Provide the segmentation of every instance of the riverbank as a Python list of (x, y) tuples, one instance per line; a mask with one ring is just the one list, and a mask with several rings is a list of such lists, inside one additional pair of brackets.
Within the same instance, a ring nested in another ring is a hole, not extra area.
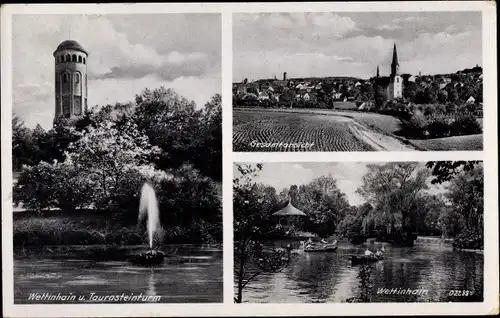
[[(23, 213), (24, 215), (20, 217), (15, 217), (13, 221), (13, 243), (15, 247), (27, 246), (58, 245), (95, 245), (108, 244), (121, 246), (124, 245), (142, 245), (148, 243), (148, 237), (145, 229), (135, 226), (125, 226), (118, 224), (105, 214), (87, 213), (82, 213), (81, 215), (61, 216), (52, 214), (47, 216), (39, 216)], [(212, 238), (209, 234), (203, 235), (200, 233), (193, 235), (195, 231), (200, 230), (193, 227), (191, 228), (171, 227), (164, 230), (162, 243), (168, 244), (173, 243), (217, 243), (217, 240)]]

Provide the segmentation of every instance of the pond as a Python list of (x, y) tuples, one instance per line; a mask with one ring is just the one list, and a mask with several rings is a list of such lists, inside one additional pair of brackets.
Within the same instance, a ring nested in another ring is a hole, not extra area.
[(103, 246), (63, 246), (23, 249), (17, 249), (14, 254), (14, 304), (53, 303), (117, 303), (130, 302), (139, 303), (143, 302), (166, 303), (214, 303), (223, 301), (222, 264), (222, 247), (173, 245), (163, 249), (167, 256), (163, 264), (152, 268), (142, 267), (131, 264), (128, 260), (130, 256), (145, 251), (143, 246), (133, 246), (122, 248)]
[(460, 252), (449, 249), (424, 246), (405, 248), (386, 246), (385, 260), (368, 265), (351, 265), (350, 255), (361, 255), (365, 248), (341, 244), (336, 252), (319, 252), (311, 253), (295, 250), (291, 264), (280, 273), (272, 274), (262, 274), (246, 286), (243, 292), (243, 302), (279, 303), (344, 302), (483, 302), (483, 281), (484, 259), (482, 254), (470, 252)]

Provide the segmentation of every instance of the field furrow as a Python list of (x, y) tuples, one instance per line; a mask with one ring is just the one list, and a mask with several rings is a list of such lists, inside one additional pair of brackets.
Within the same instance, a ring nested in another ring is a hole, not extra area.
[[(233, 151), (260, 151), (264, 152), (297, 151), (368, 151), (373, 150), (370, 146), (355, 137), (350, 130), (345, 119), (332, 116), (305, 114), (273, 112), (264, 112), (248, 110), (233, 110)], [(302, 144), (315, 144), (311, 147), (285, 147), (284, 144)]]

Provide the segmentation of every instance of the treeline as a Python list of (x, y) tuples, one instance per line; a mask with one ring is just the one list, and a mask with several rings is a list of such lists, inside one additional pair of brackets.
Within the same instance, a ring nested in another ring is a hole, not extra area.
[(91, 210), (109, 214), (109, 219), (121, 226), (133, 226), (137, 221), (140, 191), (142, 185), (147, 181), (153, 184), (157, 193), (162, 223), (166, 228), (170, 238), (193, 242), (212, 240), (221, 241), (222, 235), (220, 192), (217, 183), (221, 181), (222, 158), (221, 99), (217, 94), (199, 111), (195, 105), (171, 90), (162, 88), (154, 90), (144, 90), (133, 103), (110, 105), (90, 110), (82, 117), (74, 120), (60, 119), (51, 130), (45, 131), (39, 126), (33, 130), (26, 128), (19, 118), (13, 118), (13, 164), (21, 172), (14, 186), (14, 202), (41, 214), (51, 208), (59, 209), (62, 215), (74, 215), (77, 210)]
[[(250, 175), (258, 174), (259, 168), (240, 166), (245, 175), (234, 184), (235, 240), (244, 237), (256, 230), (261, 235), (285, 234), (279, 222), (272, 214), (279, 209), (287, 198), (291, 198), (294, 206), (306, 213), (307, 217), (287, 217), (294, 227), (326, 237), (334, 235), (344, 238), (356, 244), (364, 242), (369, 237), (410, 247), (418, 235), (441, 235), (455, 239), (455, 246), (459, 248), (483, 248), (483, 172), (481, 164), (468, 165), (466, 171), (454, 174), (442, 168), (449, 163), (439, 162), (422, 168), (416, 163), (389, 163), (382, 165), (368, 165), (369, 172), (363, 177), (361, 187), (356, 191), (367, 201), (359, 206), (350, 206), (344, 193), (338, 188), (336, 179), (332, 176), (322, 176), (304, 185), (294, 186), (279, 193), (272, 187), (253, 183)], [(428, 180), (432, 175), (437, 182), (449, 182), (446, 193), (439, 195), (430, 194), (426, 191), (429, 187)], [(443, 173), (449, 176), (443, 177)]]
[(379, 112), (385, 114), (396, 116), (401, 120), (402, 124), (399, 134), (407, 138), (416, 139), (441, 138), (446, 137), (479, 134), (483, 132), (482, 126), (477, 118), (478, 110), (477, 105), (473, 104), (466, 104), (458, 105), (449, 103), (445, 105), (441, 104), (423, 104), (425, 105), (410, 104), (403, 101), (394, 100), (387, 103)]
[(469, 98), (473, 97), (476, 103), (481, 103), (483, 100), (483, 81), (476, 76), (473, 76), (477, 73), (471, 74), (451, 74), (449, 78), (452, 81), (443, 87), (439, 87), (441, 83), (437, 80), (429, 77), (428, 82), (424, 81), (425, 79), (412, 82), (406, 82), (404, 85), (403, 96), (411, 102), (418, 104), (443, 104), (452, 103), (458, 105), (466, 103)]

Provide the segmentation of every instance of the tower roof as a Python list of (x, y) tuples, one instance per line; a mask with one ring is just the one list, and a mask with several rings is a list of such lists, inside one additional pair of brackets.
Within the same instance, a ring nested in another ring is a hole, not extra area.
[(80, 51), (88, 55), (88, 53), (77, 41), (71, 40), (66, 40), (64, 41), (58, 45), (57, 49), (53, 52), (55, 53), (62, 50), (68, 50), (66, 49), (76, 50)]
[(396, 43), (394, 43), (393, 53), (392, 62), (393, 65), (399, 65), (398, 60), (396, 45)]

